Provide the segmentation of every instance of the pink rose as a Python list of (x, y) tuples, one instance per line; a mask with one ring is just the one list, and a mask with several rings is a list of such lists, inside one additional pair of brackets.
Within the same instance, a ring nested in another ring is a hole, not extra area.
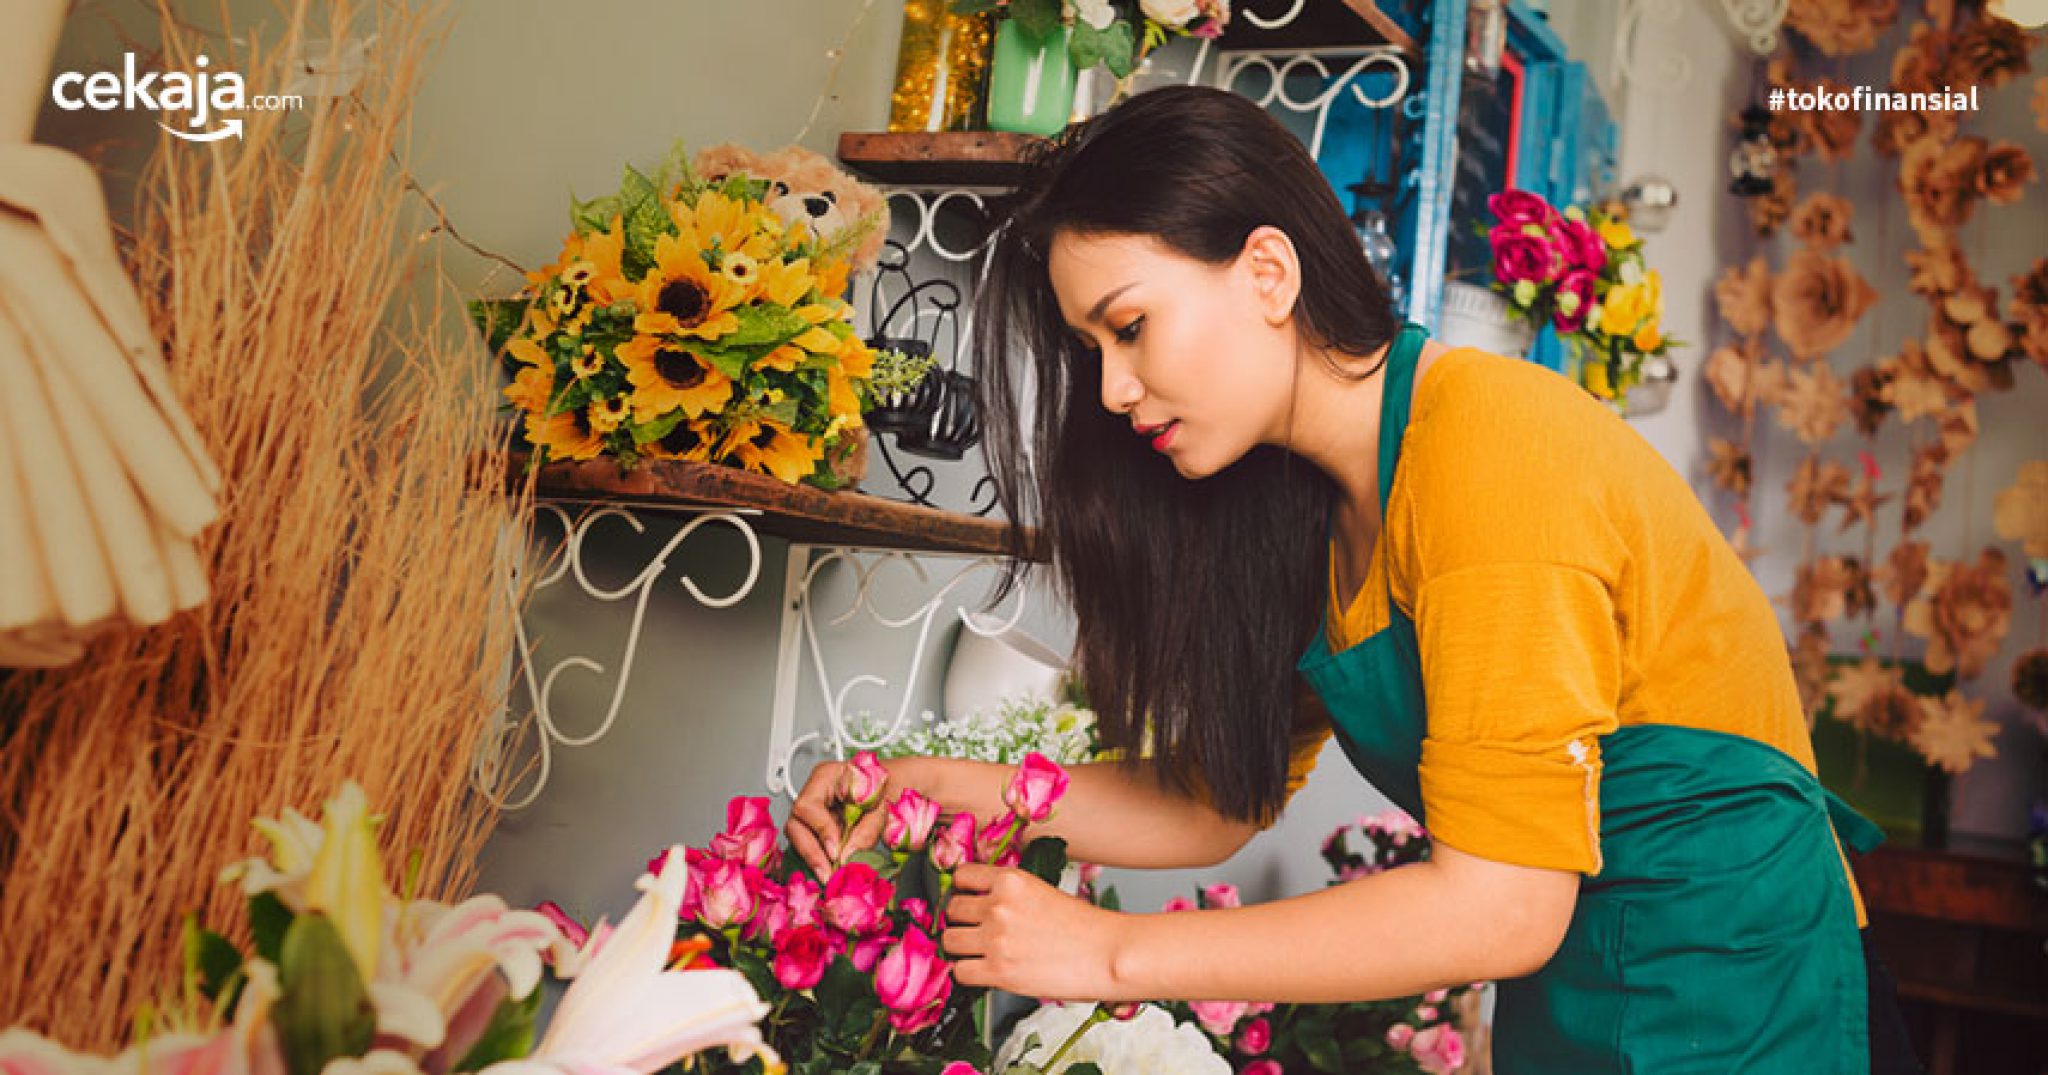
[(588, 931), (571, 917), (554, 901), (543, 901), (535, 910), (554, 925), (568, 943), (574, 948), (581, 949), (589, 939)]
[(1606, 265), (1607, 259), (1606, 245), (1591, 225), (1584, 221), (1560, 218), (1552, 228), (1558, 247), (1568, 265), (1596, 273)]
[(1270, 1022), (1263, 1018), (1257, 1018), (1246, 1024), (1239, 1033), (1237, 1044), (1239, 1050), (1246, 1055), (1255, 1056), (1265, 1052), (1271, 1046), (1272, 1032)]
[(1284, 1069), (1277, 1061), (1269, 1058), (1254, 1061), (1241, 1069), (1239, 1075), (1284, 1075)]
[(734, 797), (728, 804), (726, 829), (711, 840), (711, 852), (718, 856), (762, 868), (772, 868), (777, 853), (778, 831), (774, 823), (767, 797)]
[(950, 1063), (941, 1071), (939, 1075), (984, 1075), (981, 1071), (965, 1061), (955, 1061)]
[(1202, 904), (1209, 909), (1236, 908), (1242, 905), (1239, 889), (1233, 884), (1227, 883), (1215, 883), (1201, 889)]
[(884, 921), (884, 916), (894, 895), (893, 885), (865, 863), (855, 862), (847, 865), (834, 872), (826, 885), (822, 906), (825, 922), (851, 935), (864, 935), (875, 931)]
[(1227, 1038), (1233, 1034), (1239, 1022), (1246, 1013), (1248, 1006), (1245, 1002), (1223, 1001), (1197, 1001), (1189, 1005), (1204, 1029), (1216, 1037)]
[(1416, 1035), (1415, 1027), (1406, 1023), (1396, 1023), (1389, 1027), (1384, 1038), (1388, 1045), (1397, 1050), (1406, 1051)]
[(976, 820), (972, 814), (964, 812), (950, 816), (937, 830), (931, 845), (931, 859), (935, 867), (942, 871), (950, 872), (969, 860), (973, 848)]
[(1128, 1021), (1134, 1018), (1142, 1011), (1145, 1006), (1143, 1002), (1121, 1002), (1105, 1005), (1109, 1015), (1114, 1019), (1120, 1021)]
[(666, 849), (647, 860), (644, 871), (658, 877), (667, 860), (669, 852)]
[(878, 961), (887, 950), (893, 939), (887, 931), (879, 931), (854, 939), (846, 948), (849, 958), (855, 969), (863, 973), (871, 973)]
[(1061, 766), (1037, 752), (1031, 752), (1022, 761), (1005, 790), (1004, 801), (1016, 816), (1033, 823), (1042, 823), (1050, 817), (1057, 802), (1067, 791), (1070, 778)]
[(900, 1033), (913, 1033), (935, 1024), (952, 985), (950, 968), (934, 942), (921, 930), (911, 928), (906, 930), (901, 940), (884, 955), (874, 969), (874, 983), (878, 999), (891, 1011), (890, 1024)]
[(848, 767), (843, 771), (838, 796), (841, 802), (858, 806), (864, 809), (871, 808), (880, 803), (886, 787), (888, 774), (871, 751), (858, 752)]
[(783, 905), (786, 895), (784, 887), (762, 875), (755, 879), (752, 887), (757, 901), (756, 911), (744, 931), (743, 936), (750, 940), (766, 937), (772, 942), (780, 932), (780, 919), (779, 910)]
[(786, 930), (777, 943), (773, 969), (776, 979), (787, 990), (801, 990), (813, 987), (821, 980), (836, 951), (823, 930), (813, 924)]
[(1162, 912), (1192, 911), (1196, 909), (1194, 902), (1183, 896), (1177, 896), (1168, 900), (1162, 907)]
[(939, 818), (939, 807), (937, 803), (913, 789), (907, 789), (889, 806), (884, 831), (884, 841), (892, 849), (912, 852), (924, 849)]
[(977, 861), (1000, 866), (1015, 866), (1021, 859), (1021, 849), (1016, 846), (1015, 837), (1022, 821), (1018, 815), (1000, 815), (990, 819), (977, 834), (975, 840), (975, 857)]
[(1433, 1005), (1424, 1005), (1417, 1008), (1415, 1012), (1415, 1018), (1421, 1022), (1433, 1022), (1439, 1018), (1439, 1010)]
[(1103, 868), (1100, 864), (1086, 863), (1081, 863), (1076, 866), (1079, 883), (1083, 886), (1092, 888), (1098, 881), (1102, 873)]
[(1524, 224), (1546, 225), (1558, 216), (1555, 210), (1542, 196), (1513, 188), (1489, 196), (1487, 204), (1489, 209), (1502, 224), (1511, 227), (1518, 227)]
[(691, 872), (692, 882), (701, 881), (701, 896), (697, 919), (712, 930), (743, 925), (754, 915), (757, 904), (759, 874), (740, 862), (712, 857)]
[(928, 932), (932, 930), (933, 923), (928, 904), (922, 899), (913, 898), (903, 901), (902, 908), (909, 916), (912, 922)]
[(1465, 1060), (1465, 1051), (1461, 1036), (1451, 1026), (1439, 1024), (1416, 1032), (1410, 1045), (1410, 1053), (1422, 1070), (1430, 1075), (1447, 1075), (1462, 1066)]
[(1563, 267), (1559, 252), (1546, 236), (1528, 234), (1518, 227), (1504, 225), (1493, 228), (1489, 235), (1493, 256), (1493, 272), (1497, 282), (1509, 287), (1524, 281), (1540, 284), (1551, 282)]
[(1426, 994), (1423, 998), (1424, 1003), (1431, 1004), (1442, 1004), (1448, 997), (1448, 989), (1437, 989)]
[(1271, 1012), (1275, 1009), (1276, 1005), (1271, 1002), (1257, 1002), (1248, 1004), (1248, 1014), (1255, 1016), (1267, 1014)]
[[(1581, 268), (1575, 268), (1568, 271), (1560, 278), (1555, 295), (1556, 308), (1552, 318), (1558, 332), (1568, 334), (1580, 330), (1594, 304), (1597, 277), (1594, 272)], [(1405, 843), (1408, 835), (1405, 831), (1396, 836), (1397, 843)]]

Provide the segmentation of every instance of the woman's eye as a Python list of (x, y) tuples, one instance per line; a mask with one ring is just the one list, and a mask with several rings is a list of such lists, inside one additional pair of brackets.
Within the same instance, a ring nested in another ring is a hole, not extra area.
[(1129, 344), (1135, 342), (1139, 334), (1139, 330), (1144, 318), (1141, 316), (1112, 331), (1118, 343)]

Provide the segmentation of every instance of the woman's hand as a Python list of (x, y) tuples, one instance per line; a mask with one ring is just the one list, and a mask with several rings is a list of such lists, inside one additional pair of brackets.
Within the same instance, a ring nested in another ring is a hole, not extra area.
[[(868, 811), (854, 824), (851, 832), (844, 832), (840, 814), (846, 778), (853, 763), (827, 760), (814, 767), (795, 800), (784, 833), (791, 846), (822, 882), (854, 851), (874, 845), (883, 833), (887, 812), (882, 806)], [(916, 764), (926, 759), (900, 758), (880, 762), (886, 774), (882, 803), (893, 800), (908, 786), (930, 795), (929, 789), (917, 785), (928, 774)]]
[(955, 891), (945, 906), (948, 925), (941, 938), (946, 953), (955, 959), (954, 978), (962, 986), (986, 986), (1044, 1000), (1103, 1001), (1126, 999), (1113, 996), (1112, 961), (1122, 916), (1062, 892), (1020, 869), (969, 863), (954, 872)]

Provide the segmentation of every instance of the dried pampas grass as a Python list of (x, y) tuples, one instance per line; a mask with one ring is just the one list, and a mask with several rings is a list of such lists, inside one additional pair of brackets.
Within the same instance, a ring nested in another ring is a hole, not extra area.
[(361, 77), (347, 99), (306, 98), (304, 112), (244, 112), (245, 136), (202, 146), (164, 138), (145, 171), (132, 266), (180, 393), (225, 478), (223, 521), (201, 539), (213, 599), (161, 627), (101, 637), (75, 668), (14, 676), (0, 697), (0, 934), (9, 940), (0, 972), (0, 1025), (23, 1023), (78, 1048), (109, 1050), (124, 1036), (135, 1009), (175, 994), (183, 911), (221, 928), (241, 922), (238, 889), (216, 883), (220, 866), (257, 849), (249, 819), (293, 805), (309, 812), (345, 778), (357, 778), (386, 817), (379, 836), (393, 868), (420, 854), (420, 894), (449, 896), (467, 890), (492, 814), (465, 782), (471, 755), (500, 703), (512, 625), (500, 565), (524, 537), (525, 497), (503, 493), (504, 451), (482, 349), (432, 307), (406, 325), (393, 313), (425, 248), (411, 241), (402, 161), (409, 108), (440, 20), (397, 0), (289, 5), (285, 39), (247, 48), (197, 37), (160, 6), (166, 66), (184, 70), (201, 50), (243, 74), (252, 88), (285, 86), (296, 41), (377, 35)]

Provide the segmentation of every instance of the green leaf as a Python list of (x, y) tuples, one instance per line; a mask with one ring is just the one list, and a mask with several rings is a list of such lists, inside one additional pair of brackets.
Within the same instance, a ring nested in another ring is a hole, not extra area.
[(199, 927), (195, 918), (188, 915), (185, 926), (185, 956), (188, 972), (192, 974), (202, 995), (209, 1001), (219, 1001), (223, 990), (243, 967), (243, 956), (224, 936)]
[(470, 301), (468, 308), (471, 319), (482, 335), (490, 355), (499, 355), (523, 321), (528, 304), (527, 299), (479, 299)]
[(593, 393), (588, 381), (578, 380), (573, 382), (552, 401), (546, 411), (547, 417), (570, 412), (586, 406), (592, 399)]
[(953, 14), (964, 17), (978, 16), (997, 9), (1000, 5), (999, 0), (952, 0), (951, 9)]
[(295, 916), (275, 893), (266, 891), (251, 897), (249, 901), (249, 916), (254, 950), (257, 958), (275, 964), (280, 963), (285, 935)]
[(684, 413), (680, 408), (668, 412), (647, 423), (633, 423), (631, 427), (633, 439), (637, 445), (644, 445), (658, 441), (669, 434), (684, 419)]
[(749, 363), (757, 357), (748, 349), (722, 347), (697, 349), (694, 352), (727, 377), (736, 381), (743, 379), (746, 375)]
[(476, 1072), (503, 1061), (525, 1058), (531, 1053), (536, 1035), (536, 1026), (542, 991), (535, 987), (524, 1000), (502, 1000), (481, 1036), (452, 1070), (456, 1072)]
[(1062, 3), (1058, 0), (1014, 0), (1008, 5), (1011, 16), (1034, 41), (1041, 41), (1058, 32), (1063, 22)]
[(729, 954), (732, 966), (746, 977), (757, 993), (763, 996), (772, 996), (783, 991), (782, 987), (775, 977), (771, 966), (760, 954), (735, 945)]
[(847, 1075), (881, 1075), (883, 1065), (878, 1061), (869, 1060), (857, 1063), (848, 1070)]
[(1306, 1022), (1297, 1029), (1297, 1043), (1312, 1066), (1319, 1070), (1335, 1075), (1343, 1071), (1342, 1051), (1327, 1022), (1319, 1020), (1312, 1023)]
[(1100, 1067), (1095, 1062), (1083, 1062), (1070, 1065), (1065, 1070), (1066, 1075), (1103, 1075)]
[[(781, 402), (761, 407), (760, 414), (792, 427), (796, 424), (801, 405), (798, 399), (786, 399)], [(882, 864), (894, 864), (885, 852), (882, 856)], [(852, 860), (858, 861), (860, 853), (856, 853)], [(883, 865), (877, 865), (877, 870), (881, 869)]]
[(1136, 48), (1132, 27), (1128, 22), (1118, 21), (1103, 33), (1107, 39), (1103, 52), (1103, 63), (1117, 79), (1128, 77), (1136, 66)]
[(282, 992), (271, 1013), (289, 1075), (319, 1075), (330, 1061), (343, 1057), (361, 1057), (367, 1053), (374, 1037), (376, 1017), (358, 970), (333, 923), (324, 914), (310, 913), (298, 916), (286, 932), (279, 965)]
[(761, 303), (735, 310), (739, 324), (737, 330), (717, 340), (719, 346), (730, 348), (765, 346), (778, 346), (792, 340), (810, 327), (810, 323), (790, 309), (771, 303)]
[[(846, 857), (846, 863), (861, 863), (871, 866), (879, 872), (886, 872), (894, 866), (893, 856), (887, 851), (877, 848), (865, 848)], [(776, 405), (781, 407), (791, 401)]]
[(1021, 868), (1049, 884), (1057, 885), (1067, 862), (1067, 844), (1062, 838), (1046, 837), (1032, 840), (1024, 849), (1020, 863)]
[(820, 1013), (828, 1020), (826, 1036), (852, 1044), (865, 1034), (880, 1006), (872, 985), (871, 977), (857, 970), (846, 955), (841, 954), (834, 957), (814, 992)]
[(1113, 886), (1102, 890), (1097, 899), (1097, 906), (1110, 911), (1121, 911), (1120, 897)]

